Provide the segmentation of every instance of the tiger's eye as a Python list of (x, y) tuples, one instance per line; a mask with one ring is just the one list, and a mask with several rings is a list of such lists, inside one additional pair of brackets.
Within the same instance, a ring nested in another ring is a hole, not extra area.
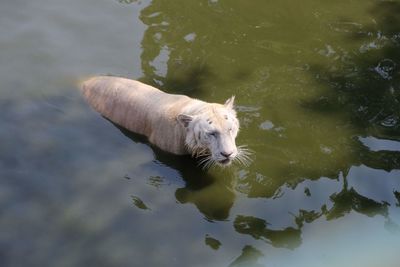
[(216, 137), (217, 136), (217, 132), (213, 131), (215, 132), (213, 132), (207, 133), (211, 136)]

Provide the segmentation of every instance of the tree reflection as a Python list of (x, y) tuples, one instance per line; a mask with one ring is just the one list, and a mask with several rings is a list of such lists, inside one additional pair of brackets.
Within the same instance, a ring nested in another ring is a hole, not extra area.
[(205, 244), (212, 248), (212, 249), (217, 250), (218, 250), (221, 245), (221, 242), (218, 240), (208, 235), (206, 235), (205, 242)]
[[(304, 103), (304, 107), (317, 112), (344, 112), (351, 124), (357, 126), (359, 135), (366, 135), (371, 134), (391, 139), (400, 136), (400, 111), (399, 107), (400, 99), (400, 40), (399, 36), (400, 28), (400, 3), (389, 1), (377, 2), (370, 11), (375, 23), (356, 29), (350, 29), (346, 37), (348, 41), (353, 43), (356, 47), (349, 58), (340, 62), (331, 62), (334, 66), (325, 67), (317, 64), (312, 69), (319, 82), (332, 90), (324, 97)], [(399, 162), (392, 162), (391, 169), (400, 168)], [(352, 22), (351, 19), (342, 22)]]
[(398, 191), (394, 191), (394, 194), (397, 200), (397, 202), (396, 206), (399, 207), (400, 207), (400, 192)]
[[(289, 59), (278, 56), (284, 50), (296, 57), (298, 47), (289, 47), (286, 43), (274, 42), (267, 39), (268, 29), (254, 30), (261, 22), (240, 11), (244, 8), (255, 11), (254, 5), (229, 2), (214, 4), (180, 2), (181, 10), (197, 10), (177, 15), (175, 7), (164, 1), (155, 0), (141, 12), (141, 19), (148, 27), (143, 37), (141, 61), (144, 76), (141, 80), (171, 93), (182, 93), (207, 100), (217, 98), (228, 91), (236, 93), (244, 102), (251, 102), (253, 106), (240, 106), (239, 111), (244, 131), (249, 132), (241, 139), (256, 151), (257, 159), (249, 169), (237, 169), (234, 177), (215, 177), (201, 170), (188, 158), (174, 158), (160, 151), (155, 152), (157, 160), (179, 171), (187, 185), (175, 191), (176, 199), (181, 203), (193, 203), (208, 220), (227, 220), (236, 195), (231, 190), (231, 179), (236, 179), (236, 190), (250, 198), (279, 198), (281, 187), (294, 188), (305, 180), (317, 180), (323, 177), (339, 180), (342, 174), (347, 175), (353, 166), (364, 165), (371, 168), (389, 171), (400, 169), (400, 152), (372, 151), (355, 137), (372, 135), (395, 140), (400, 136), (400, 37), (400, 4), (396, 2), (380, 2), (375, 4), (371, 13), (376, 24), (353, 29), (345, 23), (338, 23), (339, 27), (345, 27), (345, 37), (350, 46), (356, 47), (354, 51), (344, 51), (339, 60), (328, 58), (324, 64), (311, 66), (307, 71), (322, 85), (329, 89), (307, 94), (298, 87), (310, 85), (305, 82), (299, 86), (282, 83), (288, 94), (266, 82), (272, 73), (283, 76), (279, 66), (266, 64), (271, 57), (280, 62)], [(388, 203), (380, 202), (362, 195), (353, 187), (349, 188), (345, 177), (342, 189), (328, 197), (320, 210), (310, 210), (300, 207), (294, 219), (297, 228), (283, 226), (278, 230), (272, 230), (266, 220), (252, 216), (236, 215), (234, 221), (235, 231), (266, 241), (276, 247), (293, 249), (301, 245), (301, 230), (304, 225), (325, 216), (325, 220), (335, 220), (353, 211), (368, 216), (388, 216)], [(296, 105), (305, 115), (293, 107), (292, 114), (286, 117), (280, 114), (280, 105), (275, 110), (273, 101), (292, 104), (297, 96)], [(245, 22), (232, 32), (229, 23), (229, 15)], [(287, 68), (285, 74), (301, 76), (294, 70)], [(265, 113), (276, 121), (265, 121)], [(243, 253), (252, 250), (247, 246)], [(288, 64), (292, 64), (295, 60), (291, 58)], [(222, 27), (215, 27), (217, 21)], [(398, 191), (395, 195), (399, 202)], [(269, 125), (264, 129), (265, 122)]]
[[(202, 35), (198, 31), (201, 27), (198, 20), (190, 20), (193, 24), (187, 23), (190, 21), (180, 16), (176, 16), (175, 11), (173, 6), (166, 2), (160, 1), (153, 1), (149, 6), (142, 10), (141, 15), (141, 19), (148, 27), (145, 33), (142, 41), (143, 49), (141, 56), (142, 69), (144, 73), (143, 81), (158, 87), (166, 91), (174, 90), (174, 93), (180, 93), (195, 97), (205, 96), (205, 83), (212, 75), (206, 60), (208, 53), (197, 39), (201, 38), (204, 42), (207, 38), (204, 31)], [(182, 8), (191, 8), (191, 3), (181, 2)], [(199, 12), (205, 12), (206, 6), (198, 5)]]
[(236, 258), (229, 266), (230, 267), (264, 267), (264, 265), (262, 264), (257, 263), (258, 259), (262, 258), (264, 255), (259, 251), (253, 247), (248, 245), (243, 248), (241, 255)]
[(347, 181), (345, 177), (342, 191), (333, 194), (330, 198), (333, 203), (333, 207), (325, 212), (327, 220), (331, 220), (339, 218), (344, 216), (354, 210), (354, 211), (371, 217), (377, 215), (388, 216), (388, 203), (381, 203), (361, 195), (353, 188), (348, 189)]
[(242, 216), (240, 215), (235, 218), (234, 224), (235, 230), (239, 233), (243, 234), (247, 234), (251, 236), (256, 239), (261, 239), (272, 244), (273, 246), (278, 247), (282, 247), (286, 248), (293, 249), (297, 247), (301, 244), (301, 231), (292, 227), (288, 227), (282, 230), (274, 230), (268, 229), (268, 224), (265, 220), (258, 218), (250, 216)]
[(385, 202), (379, 202), (372, 199), (364, 196), (358, 193), (354, 187), (348, 188), (347, 180), (344, 176), (342, 190), (331, 195), (330, 200), (334, 205), (329, 209), (324, 205), (322, 206), (320, 211), (315, 211), (299, 210), (299, 214), (295, 218), (296, 223), (300, 228), (306, 223), (310, 223), (318, 219), (323, 215), (328, 220), (334, 220), (344, 216), (349, 213), (353, 211), (357, 212), (364, 215), (371, 217), (378, 215), (388, 218), (389, 214), (388, 209), (389, 203)]

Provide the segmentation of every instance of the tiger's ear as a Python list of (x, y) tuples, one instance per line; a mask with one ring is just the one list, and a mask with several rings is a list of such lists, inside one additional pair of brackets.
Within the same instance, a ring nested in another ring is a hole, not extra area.
[(233, 109), (234, 105), (235, 96), (233, 96), (227, 100), (224, 105), (225, 107), (229, 109)]
[(193, 119), (193, 117), (189, 115), (183, 114), (179, 114), (177, 117), (178, 122), (183, 126), (186, 128), (190, 125), (189, 124)]

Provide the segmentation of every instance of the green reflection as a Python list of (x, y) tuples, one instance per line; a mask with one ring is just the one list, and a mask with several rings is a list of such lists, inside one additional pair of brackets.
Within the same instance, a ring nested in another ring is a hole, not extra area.
[(133, 202), (134, 205), (138, 208), (144, 210), (150, 210), (149, 206), (148, 208), (147, 206), (139, 197), (135, 196), (131, 196), (131, 198)]
[[(238, 110), (242, 128), (238, 142), (248, 144), (255, 152), (255, 160), (249, 168), (234, 167), (230, 173), (214, 169), (206, 174), (194, 167), (178, 169), (186, 183), (185, 187), (177, 190), (175, 196), (180, 203), (193, 203), (208, 220), (228, 220), (235, 197), (231, 187), (248, 198), (280, 199), (283, 187), (295, 188), (302, 182), (327, 177), (344, 181), (342, 189), (325, 198), (320, 209), (312, 210), (300, 206), (293, 219), (297, 228), (280, 224), (279, 230), (270, 230), (266, 220), (254, 216), (234, 215), (235, 231), (266, 241), (275, 247), (296, 248), (301, 244), (301, 228), (319, 219), (334, 220), (354, 211), (367, 216), (383, 215), (387, 219), (389, 203), (369, 198), (358, 193), (357, 188), (348, 188), (346, 180), (351, 167), (360, 165), (390, 171), (400, 169), (400, 151), (372, 151), (359, 141), (358, 137), (371, 135), (396, 141), (399, 137), (399, 108), (400, 24), (399, 17), (400, 5), (397, 1), (389, 2), (362, 1), (328, 3), (281, 1), (277, 2), (251, 1), (179, 1), (172, 3), (154, 0), (141, 13), (141, 19), (148, 27), (143, 37), (141, 61), (144, 81), (171, 93), (181, 93), (211, 101), (220, 101), (233, 94), (237, 95)], [(313, 197), (307, 187), (304, 191), (305, 197)], [(168, 165), (176, 167), (173, 159)], [(198, 182), (199, 175), (206, 182)]]
[(389, 204), (384, 202), (380, 203), (361, 195), (353, 188), (348, 189), (346, 178), (344, 178), (343, 188), (340, 192), (333, 194), (330, 198), (334, 204), (332, 209), (326, 212), (326, 216), (327, 220), (336, 219), (345, 215), (353, 210), (371, 217), (379, 214), (380, 215), (387, 217), (388, 213), (387, 207)]
[(205, 239), (205, 244), (212, 248), (212, 249), (217, 250), (218, 250), (221, 245), (221, 242), (218, 240), (208, 235), (207, 235)]
[[(371, 16), (372, 22), (350, 27), (342, 38), (351, 46), (347, 51), (340, 50), (335, 53), (343, 60), (335, 60), (327, 57), (326, 61), (312, 66), (311, 70), (319, 82), (329, 90), (326, 95), (306, 102), (305, 107), (317, 112), (343, 113), (347, 122), (356, 127), (358, 134), (367, 135), (371, 134), (391, 139), (400, 135), (400, 124), (399, 120), (400, 112), (399, 106), (400, 96), (399, 82), (400, 78), (399, 70), (400, 54), (400, 19), (398, 15), (400, 11), (400, 3), (396, 1), (382, 1), (374, 4), (368, 11)], [(355, 23), (351, 18), (343, 18), (339, 23)], [(324, 106), (329, 106), (328, 111)]]
[(243, 248), (242, 253), (239, 257), (238, 257), (228, 266), (231, 267), (262, 267), (265, 265), (257, 263), (258, 259), (264, 256), (261, 252), (254, 248), (254, 247), (248, 245)]
[(301, 231), (292, 227), (288, 227), (282, 230), (274, 230), (268, 229), (268, 223), (264, 220), (250, 216), (239, 216), (235, 220), (234, 224), (235, 230), (239, 233), (246, 234), (250, 235), (256, 239), (261, 239), (271, 243), (274, 247), (283, 247), (291, 249), (298, 247), (301, 243)]
[[(231, 1), (183, 1), (176, 5), (157, 0), (141, 11), (141, 20), (148, 26), (142, 41), (143, 51), (141, 57), (142, 69), (144, 73), (142, 80), (173, 93), (183, 93), (210, 101), (218, 101), (232, 94), (237, 95), (239, 115), (242, 122), (242, 129), (238, 143), (248, 144), (255, 151), (256, 159), (239, 183), (241, 191), (252, 197), (271, 197), (284, 184), (294, 185), (303, 180), (298, 177), (316, 179), (325, 176), (336, 178), (339, 172), (349, 168), (349, 163), (354, 161), (353, 147), (354, 141), (350, 138), (354, 133), (353, 128), (343, 124), (340, 113), (328, 116), (311, 113), (300, 104), (303, 99), (317, 95), (327, 90), (321, 88), (309, 74), (310, 57), (315, 53), (309, 47), (318, 46), (322, 43), (314, 38), (312, 29), (307, 29), (306, 36), (302, 25), (317, 29), (322, 22), (305, 14), (300, 13), (292, 20), (302, 31), (283, 34), (278, 33), (276, 13), (262, 1), (249, 2)], [(176, 15), (177, 6), (182, 10), (188, 10)], [(271, 127), (263, 127), (267, 121)], [(305, 7), (295, 6), (304, 11)]]
[[(362, 5), (378, 11), (372, 14), (377, 23), (372, 30), (367, 22), (371, 20), (369, 12), (353, 3), (342, 2), (336, 6), (317, 4), (312, 1), (307, 1), (300, 4), (285, 2), (275, 3), (276, 9), (262, 1), (181, 1), (173, 4), (160, 1), (152, 1), (150, 5), (142, 10), (141, 19), (148, 27), (143, 37), (141, 61), (144, 74), (142, 80), (169, 92), (185, 94), (211, 101), (218, 101), (232, 94), (237, 95), (239, 115), (242, 122), (242, 128), (239, 143), (249, 144), (255, 152), (256, 160), (242, 175), (237, 189), (251, 197), (272, 197), (282, 185), (294, 186), (305, 179), (317, 179), (322, 176), (337, 178), (340, 172), (347, 173), (351, 166), (365, 161), (371, 165), (391, 164), (383, 169), (398, 168), (398, 152), (377, 157), (366, 151), (354, 137), (358, 135), (377, 134), (373, 127), (366, 127), (360, 132), (359, 124), (375, 124), (370, 120), (378, 115), (386, 120), (386, 129), (391, 131), (391, 139), (397, 130), (398, 94), (397, 66), (398, 56), (398, 29), (398, 2), (369, 3)], [(386, 41), (371, 54), (359, 49), (378, 36)], [(346, 5), (349, 9), (339, 16), (333, 16), (340, 5)], [(379, 74), (379, 68), (390, 76)], [(296, 9), (295, 16), (286, 15)]]

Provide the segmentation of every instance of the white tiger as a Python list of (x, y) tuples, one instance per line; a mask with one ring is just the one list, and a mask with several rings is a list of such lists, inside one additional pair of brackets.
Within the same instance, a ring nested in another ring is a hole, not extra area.
[(235, 161), (247, 165), (249, 161), (249, 150), (243, 147), (237, 147), (235, 142), (239, 129), (239, 122), (233, 107), (234, 97), (229, 98), (224, 104), (209, 103), (182, 95), (168, 94), (153, 87), (137, 81), (123, 78), (106, 76), (98, 76), (85, 81), (81, 86), (82, 92), (88, 103), (98, 112), (115, 123), (129, 130), (146, 136), (151, 143), (166, 151), (179, 155), (190, 154), (195, 157), (202, 157), (200, 164), (207, 168), (215, 164), (226, 166)]

